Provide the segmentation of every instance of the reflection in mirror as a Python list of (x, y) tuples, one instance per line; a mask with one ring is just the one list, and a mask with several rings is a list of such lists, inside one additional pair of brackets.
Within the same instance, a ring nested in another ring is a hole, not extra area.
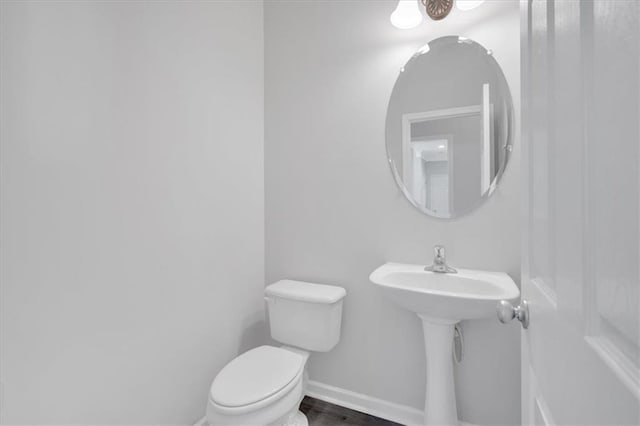
[(392, 94), (387, 115), (386, 137), (389, 160), (397, 182), (409, 200), (424, 213), (440, 218), (454, 218), (470, 212), (491, 194), (506, 164), (512, 128), (512, 106), (508, 87), (500, 68), (489, 52), (477, 43), (458, 37), (445, 37), (431, 42), (416, 53), (401, 71)]

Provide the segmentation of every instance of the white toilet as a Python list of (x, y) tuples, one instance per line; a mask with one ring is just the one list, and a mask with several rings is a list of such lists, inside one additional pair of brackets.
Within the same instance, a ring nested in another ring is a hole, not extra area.
[(306, 417), (297, 409), (305, 393), (307, 377), (306, 368), (309, 351), (328, 352), (339, 342), (343, 299), (347, 292), (341, 287), (288, 280), (282, 280), (265, 288), (272, 338), (288, 346), (261, 346), (245, 352), (227, 364), (214, 379), (209, 394), (206, 419), (209, 425), (245, 425), (304, 426), (308, 424)]

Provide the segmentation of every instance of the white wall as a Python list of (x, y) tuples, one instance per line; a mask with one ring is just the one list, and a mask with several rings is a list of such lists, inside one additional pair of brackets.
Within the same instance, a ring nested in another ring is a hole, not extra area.
[[(424, 402), (424, 352), (419, 318), (393, 305), (372, 287), (368, 280), (369, 272), (386, 261), (430, 263), (434, 243), (446, 245), (449, 260), (454, 266), (507, 271), (516, 281), (520, 276), (519, 195), (519, 141), (499, 187), (488, 202), (472, 214), (452, 222), (429, 219), (411, 206), (397, 189), (388, 166), (385, 153), (384, 126), (388, 100), (399, 69), (419, 46), (439, 36), (456, 34), (472, 38), (493, 51), (509, 82), (519, 118), (519, 2), (491, 1), (472, 12), (455, 11), (442, 22), (427, 21), (418, 29), (406, 31), (395, 30), (388, 21), (396, 1), (363, 1), (265, 2), (265, 106), (266, 248), (267, 283), (283, 277), (343, 285), (349, 291), (345, 303), (342, 341), (330, 354), (313, 354), (310, 367), (311, 379), (421, 409)], [(464, 323), (466, 358), (455, 370), (460, 418), (480, 424), (517, 424), (520, 410), (519, 329), (517, 325), (504, 326), (494, 319)]]
[(263, 332), (256, 324), (263, 319), (264, 242), (263, 189), (263, 15), (260, 2), (1, 2), (1, 146), (2, 214), (1, 337), (2, 423), (152, 424), (189, 423), (203, 416), (210, 379), (229, 359), (258, 341)]

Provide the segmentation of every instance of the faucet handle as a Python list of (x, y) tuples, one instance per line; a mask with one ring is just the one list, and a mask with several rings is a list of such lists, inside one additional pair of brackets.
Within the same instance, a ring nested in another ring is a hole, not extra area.
[(446, 262), (445, 254), (445, 250), (444, 246), (438, 245), (434, 245), (434, 255), (433, 264), (424, 268), (425, 272), (426, 271), (441, 273), (457, 273), (457, 270), (448, 266)]

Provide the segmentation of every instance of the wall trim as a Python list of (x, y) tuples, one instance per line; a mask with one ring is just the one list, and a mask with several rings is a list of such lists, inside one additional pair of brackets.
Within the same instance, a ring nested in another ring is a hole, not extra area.
[(422, 425), (424, 421), (424, 414), (422, 410), (388, 401), (329, 385), (315, 381), (309, 380), (306, 393), (310, 397), (358, 411), (405, 425)]
[[(424, 424), (424, 412), (416, 408), (399, 404), (329, 385), (315, 381), (309, 380), (307, 386), (306, 395), (326, 402), (365, 413), (377, 417), (405, 425), (410, 426), (420, 426)], [(206, 416), (193, 425), (196, 426), (206, 426)], [(470, 423), (459, 421), (460, 426), (475, 426)]]

